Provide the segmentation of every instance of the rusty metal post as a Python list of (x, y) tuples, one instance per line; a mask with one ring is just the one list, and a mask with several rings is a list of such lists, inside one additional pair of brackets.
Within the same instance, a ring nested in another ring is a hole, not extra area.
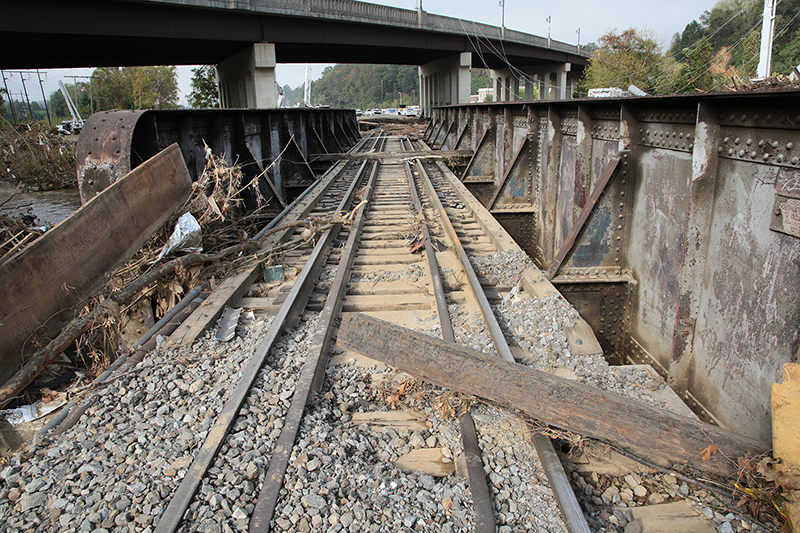
[(700, 101), (698, 106), (692, 155), (691, 194), (687, 222), (685, 246), (679, 279), (679, 297), (672, 343), (672, 349), (669, 373), (669, 382), (672, 388), (682, 396), (687, 392), (689, 385), (689, 374), (692, 364), (696, 322), (698, 317), (703, 287), (702, 282), (705, 269), (713, 216), (713, 206), (717, 183), (718, 151), (720, 128), (716, 111), (710, 104)]
[(547, 268), (554, 257), (555, 251), (555, 234), (559, 180), (559, 171), (562, 145), (561, 118), (553, 106), (548, 106), (547, 113), (547, 124), (542, 147), (541, 145), (543, 163), (542, 168), (542, 195), (539, 201), (539, 217), (537, 228), (539, 235), (538, 240), (542, 250), (542, 263), (539, 268)]
[[(594, 187), (592, 173), (592, 146), (593, 142), (592, 133), (592, 121), (587, 107), (579, 104), (577, 112), (577, 128), (576, 132), (577, 142), (575, 169), (576, 181), (575, 193), (573, 209), (573, 219), (577, 218), (581, 213)], [(600, 179), (598, 174), (594, 179)]]

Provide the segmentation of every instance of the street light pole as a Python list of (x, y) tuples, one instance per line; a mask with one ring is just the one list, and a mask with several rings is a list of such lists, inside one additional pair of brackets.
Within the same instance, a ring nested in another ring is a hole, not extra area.
[(501, 39), (504, 39), (505, 30), (504, 21), (504, 10), (505, 0), (500, 0), (499, 4), (501, 8)]

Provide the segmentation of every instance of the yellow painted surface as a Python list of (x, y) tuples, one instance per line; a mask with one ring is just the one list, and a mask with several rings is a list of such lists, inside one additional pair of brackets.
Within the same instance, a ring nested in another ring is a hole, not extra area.
[(787, 468), (800, 470), (800, 417), (800, 365), (792, 363), (786, 363), (783, 370), (783, 383), (772, 383), (771, 390), (773, 440), (774, 456), (782, 459), (785, 471)]
[[(771, 384), (771, 395), (774, 457), (782, 459), (781, 469), (785, 475), (800, 475), (800, 386), (800, 364), (786, 363), (783, 369), (783, 382)], [(784, 511), (794, 532), (800, 531), (800, 503), (796, 502), (785, 504)], [(793, 495), (787, 495), (788, 500), (797, 500), (799, 491), (795, 491)]]

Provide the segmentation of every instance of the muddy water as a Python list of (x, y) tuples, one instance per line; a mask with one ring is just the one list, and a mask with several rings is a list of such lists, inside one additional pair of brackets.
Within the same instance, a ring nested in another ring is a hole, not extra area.
[[(29, 213), (37, 217), (35, 225), (42, 225), (46, 223), (54, 225), (66, 218), (81, 206), (79, 190), (75, 189), (63, 189), (37, 192), (19, 190), (9, 202), (0, 207), (0, 214), (8, 216), (16, 216)], [(15, 191), (15, 186), (7, 182), (0, 182), (0, 203), (4, 202)]]

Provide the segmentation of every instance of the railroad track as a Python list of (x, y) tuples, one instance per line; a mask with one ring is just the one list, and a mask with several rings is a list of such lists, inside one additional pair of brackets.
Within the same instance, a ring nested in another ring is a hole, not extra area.
[[(145, 359), (142, 371), (130, 370), (116, 381), (117, 390), (97, 392), (98, 403), (85, 411), (101, 426), (85, 431), (93, 435), (109, 431), (101, 450), (127, 450), (145, 462), (150, 481), (141, 481), (129, 456), (108, 479), (136, 486), (129, 497), (107, 486), (100, 488), (115, 511), (105, 517), (105, 527), (133, 522), (156, 531), (495, 531), (499, 530), (589, 531), (585, 520), (549, 440), (530, 433), (525, 421), (510, 413), (415, 381), (409, 376), (341, 351), (335, 344), (336, 325), (344, 313), (359, 312), (514, 360), (492, 307), (514, 291), (525, 254), (440, 162), (406, 155), (426, 150), (423, 143), (401, 137), (378, 136), (361, 139), (352, 152), (372, 155), (338, 163), (272, 225), (264, 248), (276, 251), (268, 260), (282, 264), (288, 280), (269, 284), (254, 275), (260, 267), (233, 277), (234, 283), (221, 287), (246, 310), (237, 339), (225, 344), (206, 336), (184, 347), (162, 344), (163, 358)], [(482, 274), (484, 261), (503, 249), (513, 257), (499, 268), (517, 271), (504, 279)], [(126, 407), (145, 403), (141, 414), (121, 418), (112, 413), (117, 402)], [(228, 299), (211, 294), (200, 309), (206, 316)], [(197, 326), (186, 324), (172, 336), (188, 344)], [(182, 384), (158, 388), (171, 378)], [(102, 479), (103, 467), (88, 465)], [(93, 487), (80, 476), (82, 489)]]
[[(425, 146), (401, 137), (376, 137), (364, 140), (354, 150), (386, 153), (386, 159), (353, 161), (338, 170), (338, 175), (301, 216), (323, 220), (353, 210), (352, 224), (335, 224), (314, 237), (310, 244), (282, 254), (284, 268), (300, 271), (292, 285), (284, 284), (284, 291), (270, 302), (255, 298), (245, 300), (244, 306), (271, 312), (282, 302), (235, 390), (231, 394), (158, 523), (156, 533), (196, 528), (202, 517), (191, 511), (207, 498), (209, 478), (231, 428), (238, 429), (246, 425), (236, 418), (243, 405), (248, 412), (260, 408), (245, 399), (265, 384), (259, 373), (270, 352), (280, 351), (280, 340), (285, 331), (303, 323), (309, 324), (308, 350), (295, 380), (290, 402), (280, 426), (249, 521), (249, 531), (286, 530), (297, 524), (298, 512), (286, 513), (292, 487), (286, 488), (289, 468), (308, 467), (308, 456), (294, 446), (308, 416), (306, 409), (316, 394), (332, 388), (324, 382), (338, 317), (343, 313), (364, 312), (391, 322), (441, 335), (446, 341), (457, 342), (448, 306), (465, 307), (461, 314), (480, 313), (492, 339), (494, 351), (508, 360), (514, 360), (490, 305), (511, 290), (511, 286), (482, 286), (467, 254), (496, 253), (498, 241), (509, 237), (492, 234), (474, 218), (473, 206), (468, 207), (448, 181), (444, 165), (413, 158), (393, 157), (392, 153), (417, 150)], [(489, 489), (473, 420), (468, 409), (459, 419), (461, 448), (464, 453), (473, 516), (462, 521), (480, 532), (497, 531), (495, 512), (502, 509)], [(549, 440), (533, 437), (571, 531), (589, 531)], [(419, 468), (446, 473), (452, 471), (452, 450), (446, 446), (426, 446), (417, 447)], [(356, 419), (371, 423), (373, 427), (403, 428), (420, 421), (417, 415), (397, 417), (370, 411), (349, 413), (351, 426)], [(303, 237), (301, 227), (285, 231), (277, 241), (299, 242)], [(301, 503), (312, 510), (322, 496), (313, 493)], [(315, 530), (318, 512), (300, 520)], [(422, 517), (412, 522), (434, 527), (436, 519)], [(248, 440), (239, 429), (236, 439)], [(432, 436), (433, 445), (446, 440)], [(310, 473), (321, 467), (312, 462)]]

